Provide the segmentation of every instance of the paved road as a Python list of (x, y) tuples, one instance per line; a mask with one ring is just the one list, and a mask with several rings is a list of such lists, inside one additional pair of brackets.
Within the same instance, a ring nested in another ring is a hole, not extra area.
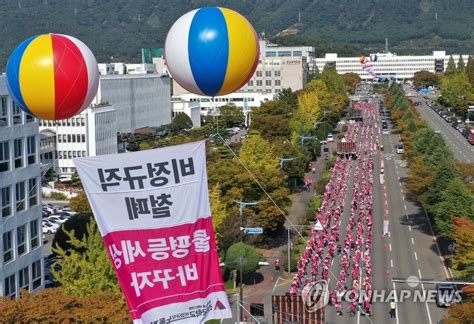
[(444, 120), (432, 109), (426, 104), (426, 100), (419, 94), (409, 87), (405, 85), (404, 89), (411, 97), (416, 102), (421, 102), (421, 104), (415, 108), (420, 112), (421, 117), (428, 122), (433, 129), (439, 131), (451, 148), (456, 158), (457, 159), (463, 162), (474, 163), (474, 146), (468, 143), (466, 139), (460, 133)]
[[(384, 147), (385, 182), (388, 206), (390, 236), (387, 241), (388, 247), (386, 254), (389, 261), (387, 268), (392, 277), (399, 277), (406, 278), (410, 276), (442, 280), (450, 277), (449, 271), (445, 268), (436, 243), (428, 218), (421, 208), (413, 203), (406, 200), (404, 195), (403, 184), (407, 178), (406, 163), (401, 160), (401, 156), (395, 153), (394, 146), (401, 141), (399, 135), (392, 132), (390, 135), (383, 135)], [(436, 323), (444, 317), (445, 310), (436, 307), (434, 303), (413, 302), (413, 297), (408, 300), (397, 303), (397, 318), (396, 323)], [(423, 291), (430, 289), (434, 289), (434, 285), (422, 285), (414, 289)], [(409, 289), (408, 284), (391, 284), (397, 289)]]

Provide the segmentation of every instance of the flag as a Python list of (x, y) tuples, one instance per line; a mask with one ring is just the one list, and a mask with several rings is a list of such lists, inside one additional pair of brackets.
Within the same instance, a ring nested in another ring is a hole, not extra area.
[(131, 313), (134, 323), (200, 323), (212, 319), (230, 318), (231, 312), (220, 270), (212, 223), (208, 192), (205, 152), (205, 141), (139, 152), (73, 159), (88, 198), (108, 253)]

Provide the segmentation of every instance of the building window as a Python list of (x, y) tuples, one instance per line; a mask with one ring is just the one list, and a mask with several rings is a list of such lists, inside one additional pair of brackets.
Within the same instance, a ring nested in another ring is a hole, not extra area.
[(7, 101), (7, 97), (3, 96), (1, 97), (0, 98), (0, 127), (8, 126), (8, 105), (7, 107), (8, 102)]
[(266, 57), (276, 57), (276, 51), (267, 51), (266, 53)]
[(293, 51), (293, 56), (302, 56), (302, 51)]
[(71, 126), (71, 121), (72, 120), (68, 119), (66, 121), (66, 126)]
[(82, 134), (81, 136), (83, 144), (84, 143), (86, 142), (85, 138), (85, 134)]
[(74, 118), (71, 119), (72, 126), (76, 126), (76, 119)]
[(9, 142), (1, 142), (0, 145), (0, 172), (4, 172), (9, 170), (10, 163), (10, 159)]
[(276, 77), (280, 77), (280, 71), (274, 71), (274, 76)]
[(62, 141), (62, 137), (60, 136), (58, 136), (58, 143), (61, 143)]
[(11, 191), (10, 187), (3, 187), (5, 188), (1, 188), (1, 209), (2, 217), (7, 217), (11, 215)]
[(32, 178), (28, 180), (28, 186), (29, 204), (29, 208), (38, 204), (38, 191), (37, 180), (36, 178)]
[(42, 275), (41, 268), (41, 261), (39, 260), (32, 264), (32, 273), (33, 289), (36, 289), (41, 286), (41, 279)]
[(257, 80), (257, 86), (262, 86), (262, 80)]
[(281, 84), (281, 80), (275, 80), (275, 86), (280, 86)]
[(290, 57), (291, 55), (291, 51), (279, 51), (278, 54), (279, 57)]
[(62, 139), (65, 144), (67, 141), (66, 134), (63, 134), (62, 137), (64, 139)]
[(251, 80), (248, 82), (248, 86), (253, 86), (253, 80)]
[(86, 151), (82, 151), (82, 157), (86, 157)]
[(3, 262), (6, 263), (12, 260), (13, 260), (13, 252), (12, 235), (12, 231), (10, 231), (3, 234)]
[(71, 140), (71, 134), (68, 134), (67, 137), (67, 142), (71, 143), (72, 138)]
[(30, 222), (30, 242), (31, 250), (32, 250), (39, 246), (39, 234), (38, 225), (38, 221), (37, 219)]
[(262, 77), (262, 71), (257, 71), (256, 74), (257, 77)]
[(35, 119), (32, 115), (28, 114), (25, 113), (26, 119), (26, 123), (31, 123), (35, 121)]
[(13, 123), (16, 124), (21, 124), (22, 122), (22, 111), (20, 107), (15, 103), (13, 101), (13, 110), (12, 108), (13, 114)]
[(271, 80), (266, 80), (265, 83), (266, 86), (271, 86), (272, 84)]
[(29, 267), (27, 266), (19, 271), (18, 275), (19, 277), (19, 286), (20, 290), (23, 289), (29, 290)]
[(76, 157), (77, 151), (72, 151), (73, 155), (73, 158), (76, 158), (77, 156)]
[(81, 126), (85, 126), (85, 118), (83, 117), (81, 117)]
[(6, 278), (5, 277), (4, 286), (4, 296), (9, 297), (15, 297), (16, 295), (16, 289), (15, 278), (15, 274), (12, 274), (12, 275)]
[(26, 225), (22, 225), (17, 228), (17, 233), (16, 237), (17, 241), (17, 255), (19, 256), (23, 254), (27, 251), (26, 240)]
[(23, 139), (15, 139), (14, 142), (14, 164), (15, 168), (19, 168), (23, 166)]
[(271, 71), (265, 71), (265, 76), (267, 77), (271, 77)]
[(76, 141), (76, 135), (74, 134), (72, 134), (72, 142), (75, 143)]
[(61, 159), (63, 158), (62, 153), (62, 151), (58, 151), (58, 158)]
[(15, 187), (16, 205), (16, 211), (19, 212), (25, 209), (25, 181), (18, 183), (17, 182)]
[(36, 137), (34, 136), (29, 136), (27, 139), (27, 157), (28, 163), (29, 165), (37, 163), (36, 162)]

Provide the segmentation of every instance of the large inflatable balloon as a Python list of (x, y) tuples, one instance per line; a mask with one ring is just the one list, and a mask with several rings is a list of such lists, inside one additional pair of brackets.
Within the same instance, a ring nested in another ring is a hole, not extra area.
[(378, 61), (378, 54), (370, 54), (370, 60), (371, 62), (375, 62)]
[(359, 59), (360, 64), (365, 64), (366, 62), (366, 58), (363, 54)]
[(79, 113), (84, 109), (89, 106), (97, 92), (99, 80), (99, 73), (96, 60), (90, 49), (82, 42), (74, 37), (57, 34), (45, 34), (32, 37), (24, 41), (14, 49), (7, 62), (7, 84), (9, 92), (15, 102), (25, 112), (41, 119), (52, 120), (67, 119)]
[(244, 86), (253, 75), (257, 66), (259, 58), (259, 46), (257, 34), (251, 24), (240, 14), (232, 10), (219, 7), (206, 7), (191, 11), (180, 17), (172, 26), (168, 33), (165, 44), (165, 59), (171, 76), (185, 89), (195, 94), (210, 96), (219, 96), (234, 92)]

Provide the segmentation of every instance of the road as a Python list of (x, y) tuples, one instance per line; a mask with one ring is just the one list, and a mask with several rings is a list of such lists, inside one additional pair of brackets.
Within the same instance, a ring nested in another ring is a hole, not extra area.
[(439, 131), (453, 151), (455, 158), (466, 163), (474, 163), (474, 146), (468, 143), (466, 139), (455, 129), (451, 125), (451, 124), (442, 119), (437, 113), (426, 104), (426, 101), (421, 94), (415, 92), (411, 87), (405, 86), (404, 88), (406, 93), (416, 102), (420, 102), (422, 104), (415, 106), (423, 119), (426, 120), (435, 131)]

